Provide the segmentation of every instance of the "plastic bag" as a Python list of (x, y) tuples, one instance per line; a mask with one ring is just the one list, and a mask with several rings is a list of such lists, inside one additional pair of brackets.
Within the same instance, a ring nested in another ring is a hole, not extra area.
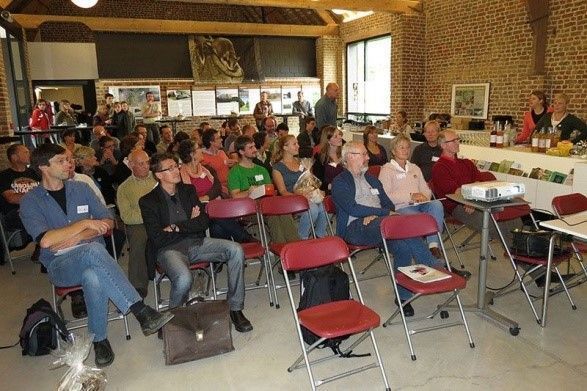
[(89, 354), (92, 345), (93, 335), (88, 335), (71, 337), (70, 342), (62, 342), (60, 349), (53, 355), (57, 356), (57, 360), (52, 364), (51, 369), (55, 369), (66, 365), (70, 367), (60, 380), (57, 391), (100, 391), (105, 390), (107, 381), (106, 374), (103, 370), (93, 367), (86, 366), (84, 362)]
[(316, 176), (312, 174), (310, 168), (312, 164), (312, 158), (305, 158), (301, 160), (301, 164), (305, 169), (296, 182), (293, 187), (294, 192), (300, 192), (307, 196), (310, 202), (318, 204), (322, 202), (324, 197), (323, 193), (320, 190), (321, 182)]

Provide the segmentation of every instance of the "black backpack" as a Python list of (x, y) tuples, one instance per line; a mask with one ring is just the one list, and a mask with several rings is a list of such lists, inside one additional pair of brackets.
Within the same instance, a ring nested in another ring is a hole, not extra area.
[[(297, 311), (309, 308), (318, 305), (336, 301), (346, 300), (350, 299), (349, 290), (349, 279), (347, 274), (338, 267), (331, 265), (308, 270), (301, 273), (301, 289), (303, 289)], [(318, 348), (330, 347), (334, 353), (343, 357), (353, 357), (366, 356), (371, 354), (361, 355), (354, 355), (349, 352), (343, 355), (339, 347), (342, 342), (350, 336), (349, 335), (325, 340)], [(321, 338), (301, 325), (302, 336), (305, 342), (311, 345)]]
[(57, 339), (59, 336), (66, 342), (68, 333), (64, 320), (53, 310), (51, 305), (45, 299), (40, 299), (27, 310), (19, 336), (22, 349), (22, 355), (39, 356), (48, 354), (58, 346)]

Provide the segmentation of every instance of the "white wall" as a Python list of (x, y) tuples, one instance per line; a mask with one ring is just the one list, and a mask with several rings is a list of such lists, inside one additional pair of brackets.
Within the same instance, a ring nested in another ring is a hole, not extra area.
[(58, 43), (30, 42), (27, 44), (30, 63), (31, 80), (77, 80), (98, 79), (98, 71), (95, 44), (91, 43)]

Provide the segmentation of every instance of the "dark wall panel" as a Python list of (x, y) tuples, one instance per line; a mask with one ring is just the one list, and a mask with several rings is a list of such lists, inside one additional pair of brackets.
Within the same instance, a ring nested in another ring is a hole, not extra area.
[(96, 46), (99, 78), (193, 78), (192, 74), (187, 36), (183, 35), (126, 34), (118, 33), (96, 33)]
[(261, 60), (261, 68), (264, 77), (316, 77), (316, 60), (315, 39), (311, 38), (301, 38), (259, 37), (260, 44)]

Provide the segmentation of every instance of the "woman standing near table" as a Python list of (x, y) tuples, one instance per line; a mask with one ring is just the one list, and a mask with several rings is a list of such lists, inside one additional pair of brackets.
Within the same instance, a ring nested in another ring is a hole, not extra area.
[(515, 142), (517, 144), (530, 142), (530, 138), (536, 127), (536, 125), (540, 120), (548, 111), (548, 103), (545, 94), (541, 91), (535, 90), (531, 92), (529, 99), (529, 106), (530, 110), (524, 113), (522, 132), (517, 136)]
[(383, 146), (377, 143), (378, 137), (378, 132), (376, 127), (372, 125), (368, 125), (365, 129), (363, 133), (363, 142), (368, 153), (369, 157), (368, 166), (374, 166), (376, 165), (381, 166), (388, 162), (387, 153)]
[(562, 93), (554, 94), (553, 105), (553, 112), (545, 114), (536, 125), (536, 129), (540, 130), (544, 127), (551, 127), (560, 130), (560, 140), (569, 140), (574, 143), (584, 140), (587, 140), (587, 124), (582, 120), (572, 114), (568, 113), (567, 108), (570, 99), (568, 96)]
[(50, 126), (50, 121), (48, 116), (45, 110), (48, 103), (43, 99), (39, 99), (31, 116), (30, 121), (30, 126), (32, 130), (49, 130)]

